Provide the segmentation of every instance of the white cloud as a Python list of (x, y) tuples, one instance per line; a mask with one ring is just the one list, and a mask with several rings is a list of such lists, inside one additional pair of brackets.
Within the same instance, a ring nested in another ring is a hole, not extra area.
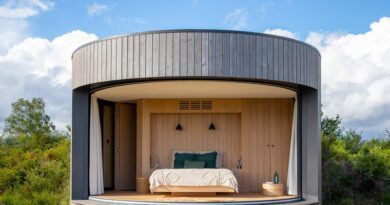
[(27, 20), (28, 18), (39, 14), (40, 12), (50, 10), (55, 4), (49, 1), (35, 0), (17, 0), (19, 1), (10, 0), (0, 3), (0, 29), (0, 48), (0, 55), (7, 51), (11, 46), (23, 40), (27, 36), (28, 36), (27, 32), (29, 25)]
[(369, 32), (358, 34), (339, 33), (335, 32), (327, 33), (311, 32), (305, 41), (319, 48), (322, 55), (322, 98), (323, 108), (326, 115), (333, 116), (337, 114), (344, 118), (345, 124), (350, 127), (356, 128), (370, 136), (374, 135), (378, 136), (385, 128), (390, 128), (390, 97), (389, 93), (390, 85), (390, 17), (383, 17), (379, 21), (371, 23)]
[(70, 123), (71, 109), (71, 54), (77, 47), (87, 42), (98, 39), (96, 35), (83, 32), (84, 31), (73, 31), (50, 40), (43, 38), (27, 38), (21, 42), (11, 47), (4, 55), (0, 55), (0, 93), (2, 93), (0, 99), (3, 106), (0, 107), (0, 128), (4, 119), (9, 115), (11, 103), (20, 98), (42, 97), (46, 103), (47, 112), (57, 127), (61, 128)]
[(7, 0), (1, 5), (0, 6), (0, 18), (17, 19), (24, 19), (33, 16), (38, 15), (41, 11), (45, 11), (51, 9), (54, 5), (54, 3), (49, 1), (35, 0), (21, 0), (17, 1), (11, 0)]
[(279, 29), (267, 29), (263, 32), (265, 33), (275, 35), (281, 36), (294, 39), (298, 39), (298, 38), (297, 34), (290, 31), (278, 28)]
[(100, 4), (96, 2), (95, 2), (91, 5), (87, 6), (87, 12), (89, 16), (95, 16), (99, 15), (108, 10), (108, 6), (103, 4)]
[(236, 30), (240, 30), (246, 28), (247, 26), (247, 21), (248, 13), (246, 9), (244, 8), (240, 8), (242, 9), (236, 9), (232, 12), (227, 14), (225, 17), (225, 22), (228, 23), (231, 28), (232, 29)]

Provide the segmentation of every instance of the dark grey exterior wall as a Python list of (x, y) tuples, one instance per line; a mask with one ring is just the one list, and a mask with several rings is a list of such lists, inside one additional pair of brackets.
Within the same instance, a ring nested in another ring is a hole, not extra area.
[(216, 77), (279, 81), (308, 86), (316, 89), (320, 87), (319, 81), (320, 69), (320, 55), (314, 47), (296, 40), (275, 36), (257, 33), (226, 31), (192, 30), (162, 31), (139, 33), (95, 41), (78, 48), (73, 54), (73, 88), (95, 83), (128, 79), (146, 79), (168, 77), (186, 78), (191, 77)]
[(299, 113), (301, 116), (301, 160), (302, 168), (301, 166), (302, 174), (302, 194), (304, 199), (311, 200), (321, 200), (321, 150), (320, 127), (320, 117), (321, 113), (320, 109), (321, 103), (320, 97), (321, 95), (320, 91), (315, 89), (309, 88), (300, 88), (301, 100), (301, 113)]
[(312, 46), (295, 40), (269, 35), (256, 33), (229, 31), (195, 30), (177, 30), (173, 31), (161, 31), (138, 33), (96, 41), (82, 46), (73, 53), (73, 63), (72, 84), (73, 88), (72, 143), (72, 199), (87, 199), (89, 195), (88, 181), (89, 137), (89, 104), (90, 92), (96, 89), (128, 83), (153, 80), (192, 79), (207, 79), (241, 81), (246, 81), (288, 86), (298, 91), (299, 95), (299, 109), (301, 152), (301, 184), (302, 196), (309, 203), (320, 201), (321, 193), (321, 167), (320, 122), (320, 98), (321, 60), (319, 52)]
[(72, 199), (87, 199), (89, 195), (89, 128), (89, 107), (90, 97), (88, 89), (74, 89), (72, 95), (72, 138), (71, 169), (71, 195)]

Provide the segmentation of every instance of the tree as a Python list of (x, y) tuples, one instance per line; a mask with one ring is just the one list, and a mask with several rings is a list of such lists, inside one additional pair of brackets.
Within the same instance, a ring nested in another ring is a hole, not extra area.
[(12, 104), (12, 109), (11, 113), (5, 121), (4, 135), (8, 137), (15, 137), (23, 135), (30, 137), (34, 135), (50, 135), (55, 129), (54, 124), (50, 121), (50, 117), (45, 113), (45, 105), (44, 101), (40, 98), (34, 98), (30, 101), (22, 98)]

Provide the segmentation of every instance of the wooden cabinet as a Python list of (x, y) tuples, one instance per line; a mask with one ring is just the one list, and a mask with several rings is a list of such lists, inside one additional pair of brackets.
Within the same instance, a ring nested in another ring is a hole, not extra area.
[(290, 145), (292, 123), (293, 99), (284, 99), (282, 100), (267, 101), (245, 100), (242, 104), (242, 137), (241, 145), (243, 164), (241, 191), (246, 192), (260, 192), (259, 184), (268, 181), (272, 181), (273, 176), (275, 171), (278, 171), (282, 183), (286, 183), (287, 175)]

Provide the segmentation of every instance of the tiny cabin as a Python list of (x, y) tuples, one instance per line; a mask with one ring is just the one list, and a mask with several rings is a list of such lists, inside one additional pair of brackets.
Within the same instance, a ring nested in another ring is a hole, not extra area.
[(185, 203), (191, 202), (214, 203), (266, 203), (314, 204), (320, 202), (320, 82), (320, 55), (317, 49), (305, 43), (292, 39), (259, 33), (211, 30), (168, 30), (136, 33), (99, 40), (83, 45), (73, 53), (72, 164), (72, 178), (71, 189), (73, 201), (84, 200), (116, 204)]

